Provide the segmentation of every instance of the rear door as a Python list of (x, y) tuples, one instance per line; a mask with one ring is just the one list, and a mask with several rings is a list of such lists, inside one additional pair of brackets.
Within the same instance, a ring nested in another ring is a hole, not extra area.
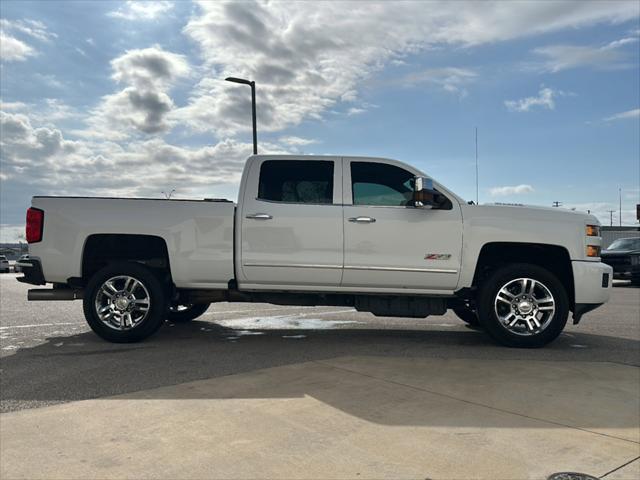
[(286, 285), (294, 288), (302, 286), (338, 286), (341, 280), (343, 257), (342, 194), (342, 160), (335, 157), (314, 157), (310, 159), (259, 157), (251, 166), (247, 176), (241, 208), (241, 253), (239, 278), (247, 285), (263, 286)]
[(457, 284), (461, 260), (462, 238), (462, 219), (459, 205), (455, 198), (441, 209), (416, 208), (412, 204), (413, 193), (412, 180), (419, 173), (398, 162), (391, 162), (386, 160), (350, 159), (345, 158), (343, 162), (344, 174), (344, 210), (345, 254), (342, 286), (349, 287), (444, 290), (453, 290)]

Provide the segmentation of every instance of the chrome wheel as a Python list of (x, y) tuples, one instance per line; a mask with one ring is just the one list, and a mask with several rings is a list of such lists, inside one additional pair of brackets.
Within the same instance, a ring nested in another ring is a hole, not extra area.
[(110, 277), (100, 287), (95, 299), (95, 310), (100, 321), (107, 326), (116, 330), (131, 330), (144, 321), (148, 314), (151, 304), (151, 299), (148, 291), (144, 284), (135, 278), (127, 275)]
[(504, 328), (510, 332), (518, 335), (529, 336), (538, 334), (547, 328), (553, 318), (556, 308), (555, 300), (549, 289), (540, 281), (530, 278), (518, 278), (508, 282), (499, 289), (494, 301), (495, 314)]

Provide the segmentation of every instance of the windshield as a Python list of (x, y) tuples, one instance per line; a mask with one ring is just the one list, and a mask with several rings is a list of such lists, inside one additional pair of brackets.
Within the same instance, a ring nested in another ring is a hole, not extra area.
[(628, 238), (615, 240), (606, 250), (640, 250), (640, 237), (638, 238)]

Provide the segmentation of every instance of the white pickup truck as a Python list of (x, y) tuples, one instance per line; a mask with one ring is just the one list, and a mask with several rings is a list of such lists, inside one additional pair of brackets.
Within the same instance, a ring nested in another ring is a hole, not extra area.
[(138, 342), (155, 332), (166, 320), (189, 321), (202, 314), (212, 302), (262, 302), (285, 305), (344, 305), (379, 316), (423, 318), (453, 309), (462, 320), (482, 328), (497, 341), (508, 346), (539, 347), (555, 339), (564, 328), (570, 311), (576, 324), (584, 314), (609, 300), (613, 269), (600, 261), (600, 226), (594, 216), (555, 208), (470, 204), (411, 166), (390, 159), (322, 156), (252, 156), (247, 160), (240, 187), (238, 205), (226, 200), (199, 201), (113, 198), (34, 197), (26, 218), (30, 257), (19, 262), (25, 275), (18, 280), (36, 285), (53, 284), (53, 289), (29, 289), (29, 300), (83, 300), (85, 317), (94, 332), (112, 342)]

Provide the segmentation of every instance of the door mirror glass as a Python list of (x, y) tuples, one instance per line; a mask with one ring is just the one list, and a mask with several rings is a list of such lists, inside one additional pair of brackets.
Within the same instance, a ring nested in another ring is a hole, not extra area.
[(414, 192), (413, 199), (415, 207), (424, 208), (434, 208), (436, 191), (434, 189), (432, 179), (425, 177), (415, 177), (413, 182), (414, 186)]

